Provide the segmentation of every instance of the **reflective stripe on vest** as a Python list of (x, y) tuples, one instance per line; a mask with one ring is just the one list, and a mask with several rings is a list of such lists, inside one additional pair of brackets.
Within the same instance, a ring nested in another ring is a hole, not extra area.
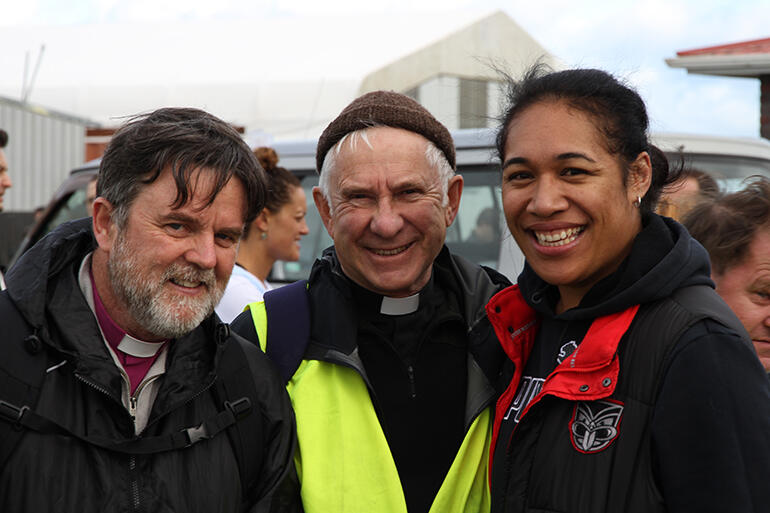
[[(300, 481), (304, 509), (308, 513), (357, 513), (364, 511), (375, 513), (408, 513), (397, 469), (364, 381), (357, 371), (341, 365), (315, 360), (303, 360), (287, 386), (296, 417), (298, 446), (295, 462)], [(490, 408), (488, 406), (472, 423), (432, 504), (430, 513), (465, 513), (488, 512), (491, 507), (487, 471), (491, 435)], [(251, 304), (252, 318), (261, 341), (267, 330), (263, 304)]]

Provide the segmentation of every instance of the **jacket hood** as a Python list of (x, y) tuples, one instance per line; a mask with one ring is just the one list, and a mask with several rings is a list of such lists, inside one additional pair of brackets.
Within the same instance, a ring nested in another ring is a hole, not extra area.
[(92, 232), (92, 218), (84, 218), (62, 224), (43, 238), (22, 255), (6, 276), (6, 282), (9, 295), (28, 322), (37, 328), (44, 317), (46, 299), (52, 292), (49, 288), (53, 278), (62, 272), (74, 269), (75, 274), (82, 259), (96, 247)]
[(635, 305), (654, 301), (671, 295), (675, 290), (688, 286), (705, 284), (714, 287), (710, 274), (710, 265), (708, 253), (696, 240), (691, 237), (684, 227), (672, 219), (647, 213), (643, 218), (643, 228), (634, 240), (630, 253), (615, 272), (596, 283), (583, 298), (578, 306), (556, 316), (555, 306), (559, 296), (557, 288), (544, 282), (527, 263), (518, 280), (524, 298), (530, 306), (543, 315), (564, 320), (590, 319), (624, 310)]

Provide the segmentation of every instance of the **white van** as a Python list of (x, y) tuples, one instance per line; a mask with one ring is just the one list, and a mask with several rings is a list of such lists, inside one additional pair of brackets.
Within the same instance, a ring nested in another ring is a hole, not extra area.
[[(491, 129), (467, 129), (452, 132), (457, 152), (457, 172), (463, 175), (465, 183), (458, 217), (447, 232), (447, 244), (451, 250), (480, 264), (496, 268), (514, 282), (523, 267), (524, 258), (508, 229), (502, 213), (500, 185), (500, 169), (495, 148), (495, 131)], [(681, 134), (654, 134), (652, 141), (666, 153), (673, 166), (682, 161), (685, 166), (699, 169), (714, 175), (724, 190), (736, 190), (747, 176), (759, 174), (770, 177), (770, 142), (762, 139), (716, 137)], [(312, 264), (324, 248), (332, 244), (315, 208), (310, 190), (318, 182), (315, 170), (315, 140), (278, 142), (273, 145), (280, 158), (280, 165), (299, 175), (309, 200), (307, 221), (310, 232), (302, 241), (300, 260), (296, 262), (277, 262), (273, 269), (272, 279), (276, 281), (291, 281), (307, 277)], [(472, 235), (477, 222), (492, 217), (497, 219), (496, 236), (494, 242), (481, 242)]]
[(682, 158), (686, 167), (704, 171), (716, 178), (723, 191), (728, 192), (739, 190), (744, 179), (753, 175), (761, 175), (770, 176), (770, 140), (755, 138), (735, 138), (688, 134), (658, 133), (651, 136), (652, 142), (667, 154), (672, 165), (676, 165)]

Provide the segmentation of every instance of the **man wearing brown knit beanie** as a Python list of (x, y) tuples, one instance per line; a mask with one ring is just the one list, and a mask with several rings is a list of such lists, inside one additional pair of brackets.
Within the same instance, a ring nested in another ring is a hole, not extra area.
[[(464, 179), (455, 173), (455, 148), (449, 131), (416, 101), (398, 93), (377, 91), (353, 100), (325, 130), (318, 141), (317, 164), (320, 181), (313, 198), (334, 244), (316, 263), (298, 300), (287, 301), (289, 287), (267, 293), (264, 303), (254, 304), (232, 324), (234, 329), (248, 338), (260, 341), (284, 373), (296, 415), (299, 445), (295, 458), (305, 511), (312, 513), (342, 512), (407, 513), (489, 511), (487, 471), (491, 412), (496, 396), (494, 388), (501, 354), (483, 308), (491, 296), (507, 284), (505, 277), (450, 254), (443, 242), (459, 208)], [(294, 327), (306, 325), (309, 335), (289, 335), (270, 321), (271, 301), (283, 295), (282, 312), (290, 312)], [(293, 364), (285, 365), (293, 353), (301, 354)]]

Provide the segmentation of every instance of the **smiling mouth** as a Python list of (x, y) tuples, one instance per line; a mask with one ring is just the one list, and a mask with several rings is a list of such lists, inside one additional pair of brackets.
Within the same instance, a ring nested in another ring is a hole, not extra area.
[(579, 235), (585, 228), (585, 226), (560, 230), (544, 231), (533, 231), (538, 243), (543, 246), (550, 247), (556, 247), (565, 245), (575, 241)]
[(186, 280), (178, 278), (172, 278), (170, 281), (175, 284), (182, 287), (192, 289), (205, 284), (201, 281), (194, 281)]
[(411, 243), (394, 249), (381, 249), (371, 248), (370, 250), (376, 254), (380, 256), (393, 256), (401, 253), (407, 250), (411, 245)]

